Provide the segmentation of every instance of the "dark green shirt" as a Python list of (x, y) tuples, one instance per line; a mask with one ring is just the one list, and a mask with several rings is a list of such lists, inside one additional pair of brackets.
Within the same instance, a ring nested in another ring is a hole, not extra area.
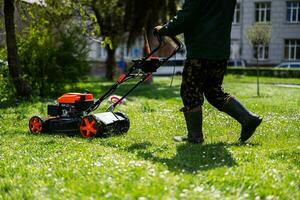
[(232, 22), (236, 3), (236, 0), (185, 0), (182, 10), (178, 11), (177, 15), (165, 25), (163, 27), (159, 32), (162, 35), (168, 35), (173, 36), (184, 33), (185, 43), (187, 51), (187, 58), (204, 59), (213, 59), (215, 60), (228, 59), (230, 55), (231, 31)]

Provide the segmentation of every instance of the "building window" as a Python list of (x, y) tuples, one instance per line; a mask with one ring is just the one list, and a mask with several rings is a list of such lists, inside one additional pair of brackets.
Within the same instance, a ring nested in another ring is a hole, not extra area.
[(234, 24), (239, 24), (240, 22), (241, 9), (240, 8), (240, 3), (237, 3), (236, 6), (234, 14), (233, 23)]
[(240, 41), (238, 40), (232, 40), (231, 43), (231, 53), (230, 58), (234, 60), (239, 59), (240, 59), (240, 55), (241, 51), (240, 46)]
[(300, 39), (287, 39), (289, 40), (285, 40), (285, 59), (290, 60), (299, 60), (300, 58)]
[(260, 60), (260, 61), (269, 59), (269, 46), (265, 45), (257, 45), (253, 47), (255, 48), (254, 49), (253, 53), (254, 53), (253, 57), (256, 59)]
[(96, 54), (97, 58), (101, 58), (102, 56), (102, 48), (98, 45), (97, 44), (96, 52), (97, 56)]
[(270, 22), (271, 20), (271, 3), (269, 2), (258, 2), (260, 3), (255, 3), (255, 18), (256, 22)]
[(294, 23), (299, 23), (300, 21), (300, 1), (288, 1), (287, 4), (287, 22)]

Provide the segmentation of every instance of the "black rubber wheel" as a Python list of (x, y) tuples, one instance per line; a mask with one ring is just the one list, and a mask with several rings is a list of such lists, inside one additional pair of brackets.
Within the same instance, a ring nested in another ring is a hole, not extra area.
[(123, 134), (127, 133), (130, 128), (130, 121), (127, 115), (121, 112), (116, 112), (115, 114), (124, 118), (125, 118), (125, 121), (121, 121), (123, 122), (120, 124), (119, 130), (120, 130), (118, 134)]

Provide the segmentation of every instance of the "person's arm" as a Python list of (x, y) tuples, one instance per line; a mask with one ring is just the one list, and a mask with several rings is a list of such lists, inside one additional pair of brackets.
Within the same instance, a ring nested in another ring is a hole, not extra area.
[(201, 2), (201, 0), (186, 0), (183, 6), (182, 10), (178, 11), (176, 16), (172, 19), (159, 30), (159, 34), (163, 35), (174, 36), (175, 36), (182, 33), (186, 30), (187, 27), (191, 26), (192, 20), (196, 13), (199, 12), (199, 5)]

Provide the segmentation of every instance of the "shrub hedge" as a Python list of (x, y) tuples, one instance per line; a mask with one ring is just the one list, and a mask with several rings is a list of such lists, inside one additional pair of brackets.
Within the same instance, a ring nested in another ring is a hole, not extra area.
[(284, 69), (265, 67), (246, 67), (248, 68), (242, 67), (228, 67), (226, 73), (229, 74), (245, 75), (250, 76), (257, 76), (257, 70), (259, 71), (259, 75), (261, 76), (268, 77), (272, 77), (291, 78), (300, 78), (300, 69)]

